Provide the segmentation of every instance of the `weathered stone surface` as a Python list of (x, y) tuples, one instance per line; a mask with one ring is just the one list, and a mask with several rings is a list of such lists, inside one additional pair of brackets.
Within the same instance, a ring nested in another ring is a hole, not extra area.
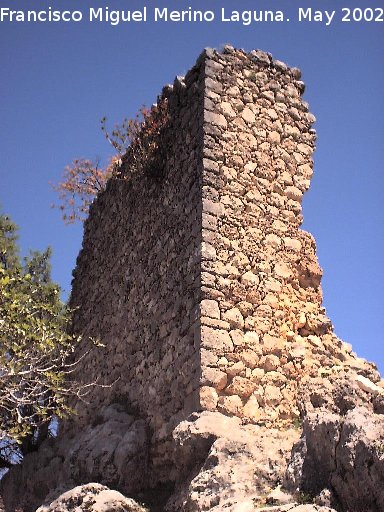
[(384, 416), (375, 415), (365, 408), (357, 407), (347, 412), (344, 417), (324, 411), (310, 414), (304, 421), (302, 438), (294, 448), (291, 462), (288, 468), (287, 479), (292, 488), (296, 488), (317, 495), (325, 489), (332, 489), (333, 499), (341, 511), (360, 512), (364, 510), (378, 512), (384, 509), (384, 492), (382, 484), (384, 472), (384, 461), (382, 448), (384, 444)]
[(276, 370), (280, 365), (280, 360), (276, 355), (270, 354), (265, 357), (262, 363), (261, 363), (266, 372), (271, 372)]
[(248, 418), (255, 422), (259, 420), (262, 414), (259, 404), (256, 397), (255, 396), (251, 396), (244, 405), (243, 412), (245, 418)]
[(241, 361), (239, 361), (228, 367), (226, 368), (226, 372), (229, 376), (234, 377), (234, 376), (242, 373), (245, 368), (245, 364)]
[(213, 260), (213, 262), (216, 258), (216, 251), (214, 247), (215, 246), (213, 246), (207, 242), (203, 242), (202, 244), (201, 251), (202, 259), (209, 260)]
[(275, 272), (276, 276), (286, 279), (290, 278), (292, 276), (292, 272), (290, 268), (287, 264), (283, 263), (279, 263), (275, 265)]
[(218, 411), (228, 415), (233, 416), (242, 417), (243, 405), (241, 398), (237, 395), (232, 395), (230, 396), (220, 396), (217, 403), (217, 407)]
[(356, 376), (348, 370), (346, 373), (342, 368), (335, 371), (327, 371), (323, 368), (319, 368), (319, 377), (305, 378), (299, 387), (299, 398), (297, 402), (299, 408), (303, 416), (316, 411), (322, 408), (326, 409), (330, 412), (340, 415), (345, 415), (348, 411), (358, 407), (364, 407), (373, 412), (375, 395), (363, 391), (357, 383)]
[(244, 367), (244, 365), (248, 368), (249, 368), (253, 369), (257, 367), (260, 360), (260, 359), (259, 355), (253, 350), (251, 349), (247, 349), (242, 351), (239, 355), (239, 357)]
[(202, 333), (202, 347), (210, 349), (217, 353), (222, 353), (231, 352), (233, 349), (233, 345), (232, 341), (228, 332), (221, 329), (215, 329), (208, 327), (203, 326), (201, 329)]
[(237, 395), (243, 398), (249, 397), (257, 386), (251, 381), (243, 377), (235, 376), (232, 381), (230, 385), (226, 388), (225, 392), (230, 395)]
[(248, 123), (254, 123), (255, 121), (255, 114), (249, 108), (245, 108), (241, 113), (241, 117)]
[(201, 384), (204, 386), (210, 386), (216, 389), (217, 392), (225, 388), (227, 383), (227, 374), (215, 368), (205, 367), (202, 370)]
[(358, 385), (362, 390), (372, 394), (383, 394), (383, 389), (375, 384), (367, 378), (361, 375), (357, 375), (356, 377), (356, 381)]
[(141, 506), (131, 499), (125, 497), (120, 493), (97, 483), (91, 483), (76, 487), (64, 493), (48, 505), (40, 506), (36, 512), (128, 512), (145, 512), (148, 510)]
[(236, 113), (234, 109), (232, 108), (231, 103), (227, 102), (222, 102), (219, 107), (223, 115), (232, 118), (236, 117)]
[(200, 404), (203, 410), (214, 411), (217, 409), (218, 395), (216, 389), (212, 387), (206, 386), (204, 386), (200, 388)]
[[(121, 405), (115, 404), (103, 409), (94, 419), (94, 425), (90, 425), (80, 432), (74, 432), (57, 440), (50, 439), (44, 442), (37, 453), (32, 453), (24, 458), (23, 465), (17, 467), (2, 479), (1, 488), (7, 510), (21, 507), (27, 511), (35, 510), (45, 496), (57, 488), (69, 488), (83, 481), (95, 481), (108, 486), (116, 486), (127, 495), (135, 493), (147, 484), (148, 472), (148, 456), (149, 444), (147, 423), (126, 413)], [(20, 494), (20, 488), (25, 490)]]
[(258, 346), (259, 342), (260, 339), (258, 334), (256, 332), (252, 331), (249, 331), (245, 333), (244, 338), (244, 342), (248, 345), (254, 349)]
[[(281, 432), (275, 429), (253, 426), (242, 426), (238, 418), (230, 418), (218, 413), (203, 412), (179, 424), (173, 434), (175, 442), (174, 460), (180, 476), (175, 493), (170, 499), (166, 508), (167, 512), (187, 512), (209, 510), (215, 511), (224, 510), (255, 510), (257, 504), (265, 505), (265, 498), (271, 487), (276, 487), (278, 482), (283, 476), (281, 469), (285, 466), (291, 446), (299, 433), (294, 429)], [(253, 509), (249, 508), (252, 503)]]
[(259, 284), (259, 279), (253, 272), (249, 271), (242, 275), (241, 279), (242, 283), (246, 285), (247, 286), (255, 286)]
[(224, 212), (224, 208), (222, 204), (208, 199), (203, 199), (203, 211), (210, 214), (215, 216), (219, 216), (223, 214)]
[(211, 300), (207, 300), (207, 299), (202, 301), (201, 306), (201, 314), (202, 316), (206, 316), (211, 318), (220, 319), (220, 312), (219, 307), (217, 301)]
[(227, 126), (227, 122), (225, 117), (221, 114), (217, 114), (212, 112), (206, 111), (205, 111), (204, 115), (204, 119), (207, 123), (211, 123), (218, 126), (226, 128)]
[(274, 354), (280, 356), (284, 347), (284, 339), (279, 337), (272, 336), (268, 333), (263, 336), (263, 341), (262, 346), (264, 355), (265, 354)]
[(279, 404), (283, 398), (280, 390), (279, 387), (273, 385), (267, 384), (265, 387), (265, 401), (266, 405), (273, 406), (275, 406)]
[(232, 329), (240, 329), (244, 327), (244, 319), (239, 309), (237, 308), (232, 308), (224, 312), (222, 316), (224, 320), (228, 321)]

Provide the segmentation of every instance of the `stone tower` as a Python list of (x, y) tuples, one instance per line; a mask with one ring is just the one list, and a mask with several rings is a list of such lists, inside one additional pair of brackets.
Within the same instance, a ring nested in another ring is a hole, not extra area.
[[(64, 490), (88, 482), (99, 482), (158, 507), (161, 501), (167, 511), (213, 510), (244, 511), (268, 503), (267, 494), (287, 477), (291, 487), (324, 498), (335, 496), (346, 506), (337, 510), (382, 510), (382, 452), (384, 401), (383, 382), (373, 365), (357, 357), (350, 346), (337, 338), (321, 304), (321, 270), (317, 262), (314, 237), (299, 228), (302, 222), (301, 200), (310, 183), (315, 136), (313, 118), (301, 96), (305, 88), (298, 69), (290, 68), (261, 51), (246, 52), (227, 47), (221, 53), (206, 49), (186, 76), (165, 87), (157, 103), (165, 108), (165, 115), (149, 152), (137, 160), (132, 146), (122, 161), (120, 172), (94, 202), (85, 225), (83, 245), (74, 275), (71, 305), (75, 307), (74, 328), (85, 335), (98, 338), (105, 346), (89, 351), (84, 340), (77, 377), (86, 384), (96, 380), (107, 387), (93, 386), (85, 404), (76, 404), (78, 414), (62, 425), (56, 440), (49, 439), (4, 477), (1, 484), (8, 510), (33, 511), (52, 490)], [(299, 438), (297, 416), (304, 418), (302, 439), (294, 447), (292, 467), (286, 470), (292, 447)]]
[(304, 90), (300, 72), (260, 51), (246, 52), (227, 47), (220, 53), (209, 49), (204, 52), (184, 78), (177, 77), (173, 85), (164, 88), (160, 101), (166, 100), (169, 118), (158, 145), (161, 150), (161, 179), (154, 179), (148, 170), (131, 175), (129, 155), (123, 161), (121, 178), (112, 180), (93, 205), (85, 227), (84, 243), (75, 269), (71, 304), (76, 308), (75, 329), (102, 340), (106, 349), (93, 351), (82, 363), (81, 373), (87, 382), (99, 377), (101, 381), (114, 384), (109, 388), (92, 391), (90, 407), (81, 409), (78, 421), (83, 422), (103, 405), (119, 401), (147, 418), (156, 440), (166, 438), (176, 424), (190, 413), (201, 409), (216, 410), (243, 418), (244, 422), (271, 424), (287, 423), (300, 414), (300, 391), (312, 379), (322, 378), (355, 368), (375, 381), (379, 378), (373, 367), (354, 356), (350, 346), (337, 339), (323, 308), (320, 284), (322, 272), (317, 261), (313, 236), (299, 228), (302, 222), (301, 199), (310, 184), (313, 168), (312, 157), (316, 135), (312, 125), (316, 120), (301, 97)]

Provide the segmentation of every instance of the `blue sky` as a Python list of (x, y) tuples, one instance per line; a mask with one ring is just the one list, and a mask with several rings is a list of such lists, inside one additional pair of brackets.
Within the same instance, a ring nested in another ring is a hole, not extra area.
[[(0, 204), (20, 226), (22, 248), (44, 249), (49, 244), (53, 249), (53, 275), (67, 294), (70, 289), (71, 271), (81, 244), (82, 226), (64, 226), (57, 211), (49, 208), (55, 198), (49, 183), (59, 181), (64, 166), (78, 156), (107, 158), (111, 151), (99, 128), (99, 120), (106, 115), (112, 123), (134, 115), (142, 104), (151, 105), (164, 85), (188, 70), (204, 47), (219, 47), (226, 43), (248, 50), (258, 48), (271, 52), (275, 58), (301, 68), (307, 88), (304, 96), (317, 118), (318, 145), (315, 155), (315, 173), (310, 190), (304, 200), (304, 227), (316, 237), (320, 263), (324, 269), (324, 304), (339, 336), (352, 344), (358, 355), (377, 362), (383, 374), (384, 360), (382, 348), (384, 325), (382, 294), (384, 279), (383, 147), (384, 125), (384, 22), (341, 22), (342, 7), (357, 7), (358, 2), (318, 0), (200, 1), (68, 0), (12, 0), (3, 0), (0, 6), (15, 9), (52, 9), (82, 10), (85, 20), (79, 23), (0, 23), (0, 117)], [(151, 18), (146, 23), (111, 25), (87, 20), (88, 7), (133, 10), (144, 6), (151, 12), (154, 7), (206, 9), (215, 11), (217, 18), (213, 23), (154, 23)], [(220, 21), (220, 10), (223, 6), (227, 10), (283, 10), (290, 22), (256, 23), (248, 26)], [(328, 27), (322, 22), (297, 22), (298, 7), (336, 11), (333, 22)], [(372, 2), (372, 8), (384, 7), (383, 0)], [(364, 1), (363, 8), (371, 7)]]

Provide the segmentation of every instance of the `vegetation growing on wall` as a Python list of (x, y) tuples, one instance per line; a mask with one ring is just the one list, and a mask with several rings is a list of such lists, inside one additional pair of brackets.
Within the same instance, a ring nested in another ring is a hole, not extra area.
[[(160, 164), (157, 160), (163, 158), (159, 142), (161, 133), (169, 121), (168, 105), (166, 99), (160, 99), (158, 104), (149, 109), (143, 105), (134, 119), (125, 118), (120, 124), (116, 124), (111, 131), (108, 130), (106, 116), (101, 121), (101, 129), (106, 139), (114, 149), (115, 153), (105, 166), (101, 166), (99, 161), (81, 158), (76, 159), (65, 168), (61, 181), (52, 187), (57, 191), (59, 202), (56, 206), (61, 210), (64, 222), (69, 224), (79, 220), (84, 221), (88, 214), (89, 207), (97, 195), (105, 189), (107, 183), (110, 178), (128, 179), (133, 174), (147, 170), (151, 167), (154, 174), (158, 174)], [(123, 159), (127, 165), (123, 165)]]

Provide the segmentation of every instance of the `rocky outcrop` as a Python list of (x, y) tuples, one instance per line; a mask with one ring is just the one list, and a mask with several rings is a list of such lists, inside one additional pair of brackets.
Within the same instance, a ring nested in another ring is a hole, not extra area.
[(90, 483), (85, 485), (76, 487), (64, 493), (48, 505), (44, 505), (38, 508), (37, 512), (147, 512), (147, 509), (141, 506), (131, 499), (125, 497), (120, 493), (97, 483)]
[(170, 498), (165, 508), (166, 512), (195, 512), (228, 510), (228, 512), (253, 512), (258, 510), (307, 512), (314, 511), (332, 512), (330, 508), (311, 504), (300, 504), (302, 496), (296, 492), (292, 494), (282, 489), (280, 484), (284, 479), (284, 470), (290, 457), (291, 447), (299, 435), (299, 431), (293, 427), (282, 430), (252, 425), (242, 425), (240, 420), (234, 417), (230, 418), (217, 412), (204, 412), (192, 416), (177, 427), (173, 434), (175, 444), (174, 451), (174, 462), (178, 470), (179, 477), (174, 494)]
[[(350, 406), (344, 414), (324, 393), (324, 402), (333, 407), (334, 413), (318, 406), (305, 415), (302, 427), (273, 428), (262, 425), (243, 424), (239, 418), (208, 411), (193, 414), (173, 430), (169, 456), (173, 464), (173, 473), (178, 475), (174, 487), (161, 486), (152, 491), (147, 462), (149, 454), (146, 433), (142, 420), (135, 420), (115, 406), (106, 409), (99, 420), (104, 422), (89, 429), (67, 446), (67, 456), (64, 446), (54, 452), (52, 444), (47, 442), (38, 457), (28, 456), (22, 468), (6, 477), (3, 484), (6, 500), (6, 511), (14, 511), (18, 506), (27, 511), (34, 511), (46, 492), (45, 503), (38, 512), (69, 511), (75, 502), (79, 508), (75, 510), (100, 511), (143, 510), (124, 506), (137, 506), (130, 500), (119, 502), (124, 498), (118, 493), (96, 483), (69, 491), (76, 481), (96, 479), (124, 491), (127, 496), (141, 496), (152, 511), (185, 512), (221, 511), (238, 512), (272, 511), (277, 512), (382, 512), (384, 508), (384, 416), (374, 413), (372, 404), (367, 400), (365, 405)], [(28, 500), (17, 500), (20, 488), (27, 489)], [(347, 383), (340, 389), (349, 389)], [(168, 495), (166, 506), (163, 498)], [(363, 400), (363, 394), (357, 400)]]
[(287, 479), (291, 489), (302, 491), (313, 496), (328, 494), (329, 500), (338, 510), (348, 512), (382, 512), (384, 508), (384, 416), (375, 414), (364, 407), (357, 407), (350, 410), (343, 416), (324, 411), (310, 413), (304, 420), (302, 437), (293, 449), (292, 458), (287, 471)]
[(67, 432), (65, 438), (50, 439), (43, 443), (38, 452), (27, 455), (21, 466), (17, 466), (4, 477), (1, 484), (6, 510), (21, 508), (27, 512), (32, 511), (54, 490), (57, 494), (57, 489), (68, 489), (80, 483), (95, 481), (118, 489), (128, 495), (136, 495), (138, 491), (147, 486), (148, 468), (148, 428), (146, 422), (126, 413), (120, 405), (113, 404), (100, 411), (94, 422), (81, 432)]
[(232, 512), (251, 512), (257, 510), (294, 511), (336, 510), (340, 512), (382, 512), (384, 508), (384, 416), (375, 413), (367, 407), (357, 406), (351, 408), (344, 414), (330, 412), (321, 408), (309, 413), (304, 419), (301, 436), (298, 428), (276, 429), (252, 425), (244, 425), (236, 418), (229, 418), (216, 412), (196, 414), (180, 424), (174, 431), (174, 461), (180, 475), (175, 492), (166, 505), (166, 512), (194, 512), (228, 510)]
[(179, 480), (176, 485), (176, 492), (165, 507), (168, 512), (183, 511), (187, 512), (209, 510), (240, 510), (248, 504), (264, 503), (269, 490), (281, 482), (293, 442), (298, 438), (299, 432), (293, 428), (283, 431), (252, 425), (242, 425), (240, 419), (234, 417), (230, 418), (218, 412), (204, 412), (192, 416), (177, 427), (173, 434), (175, 443), (174, 454), (174, 462), (178, 470)]
[(303, 429), (300, 441), (294, 446), (290, 463), (288, 467), (286, 484), (291, 490), (303, 492), (316, 502), (333, 506), (342, 512), (378, 512), (384, 510), (384, 495), (383, 491), (384, 471), (384, 406), (384, 390), (368, 378), (351, 369), (336, 367), (330, 372), (325, 372), (322, 378), (308, 379), (301, 384), (298, 404), (303, 420)]
[(323, 409), (343, 416), (350, 410), (360, 406), (366, 407), (371, 413), (384, 414), (384, 390), (369, 379), (360, 374), (355, 371), (339, 365), (328, 370), (324, 369), (321, 377), (303, 379), (299, 387), (299, 393), (297, 404), (302, 418), (308, 414), (317, 410)]

